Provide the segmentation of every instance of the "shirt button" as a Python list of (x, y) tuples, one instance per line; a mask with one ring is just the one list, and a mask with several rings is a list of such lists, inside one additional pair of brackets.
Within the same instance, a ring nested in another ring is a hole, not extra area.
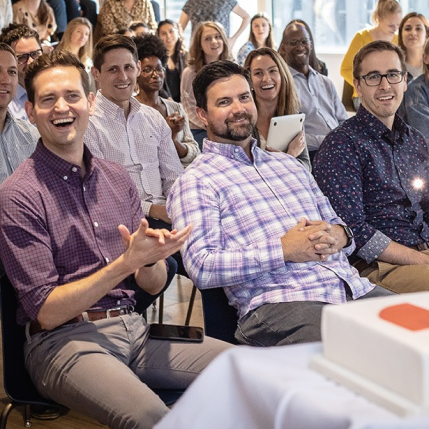
[(86, 191), (86, 187), (84, 185), (83, 190), (84, 191)]
[(97, 227), (99, 226), (98, 222), (94, 222), (94, 226)]
[(235, 148), (234, 151), (235, 152), (237, 153), (239, 150), (238, 148)]
[(234, 155), (231, 155), (231, 159), (234, 159), (235, 158)]
[(105, 260), (108, 264), (110, 261), (108, 257), (106, 257)]
[(63, 177), (64, 180), (68, 180), (68, 177), (66, 176)]
[(77, 172), (77, 168), (75, 167), (73, 167), (72, 170), (73, 172)]

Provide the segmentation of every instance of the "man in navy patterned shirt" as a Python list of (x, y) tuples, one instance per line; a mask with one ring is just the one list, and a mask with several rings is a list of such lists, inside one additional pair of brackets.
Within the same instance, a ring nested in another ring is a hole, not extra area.
[(409, 126), (396, 114), (407, 86), (407, 79), (404, 55), (398, 47), (386, 41), (376, 41), (365, 46), (355, 55), (353, 67), (354, 85), (363, 102), (355, 117), (349, 119), (326, 137), (316, 158), (314, 173), (318, 184), (342, 219), (353, 229), (356, 242), (356, 267), (372, 281), (398, 293), (429, 290), (429, 148), (423, 136), (416, 130)]

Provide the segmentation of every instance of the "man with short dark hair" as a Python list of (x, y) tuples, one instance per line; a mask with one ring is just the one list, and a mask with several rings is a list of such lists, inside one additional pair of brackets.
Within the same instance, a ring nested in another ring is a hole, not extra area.
[(311, 38), (304, 25), (293, 21), (285, 27), (282, 41), (278, 50), (288, 65), (293, 76), (295, 85), (300, 99), (301, 110), (306, 116), (304, 126), (309, 154), (312, 162), (323, 140), (327, 134), (349, 117), (339, 97), (332, 81), (327, 77), (314, 70), (310, 65), (310, 54), (312, 47)]
[(362, 275), (392, 291), (398, 292), (409, 292), (429, 290), (429, 191), (428, 183), (429, 161), (429, 146), (419, 132), (406, 124), (396, 113), (402, 101), (407, 85), (407, 76), (404, 55), (401, 49), (390, 42), (376, 41), (365, 46), (356, 54), (353, 64), (354, 84), (362, 103), (355, 117), (351, 118), (327, 136), (316, 157), (314, 172), (316, 180), (336, 211), (354, 232), (356, 243), (355, 263)]
[(258, 148), (252, 134), (257, 118), (257, 111), (252, 96), (249, 72), (233, 62), (217, 61), (205, 66), (195, 77), (193, 84), (199, 118), (206, 126), (209, 138), (205, 139), (203, 152), (186, 170), (173, 186), (167, 202), (167, 209), (177, 229), (192, 222), (193, 231), (182, 249), (182, 256), (187, 270), (195, 285), (201, 289), (223, 287), (231, 305), (238, 309), (239, 321), (235, 336), (239, 342), (257, 346), (271, 346), (316, 341), (321, 339), (320, 326), (322, 309), (327, 303), (338, 304), (354, 299), (388, 293), (359, 277), (358, 272), (349, 265), (347, 257), (354, 249), (353, 239), (348, 229), (335, 213), (310, 174), (295, 158), (281, 152), (268, 152)]
[(174, 232), (151, 229), (144, 217), (135, 185), (123, 167), (115, 163), (95, 158), (83, 143), (83, 136), (94, 107), (94, 95), (89, 92), (89, 79), (84, 66), (74, 55), (65, 51), (55, 51), (37, 59), (26, 71), (26, 84), (29, 99), (26, 106), (30, 120), (36, 124), (41, 134), (36, 150), (0, 187), (0, 256), (8, 276), (17, 293), (19, 304), (17, 315), (18, 324), (25, 325), (27, 340), (24, 347), (26, 365), (34, 383), (41, 394), (61, 404), (89, 415), (112, 428), (151, 428), (169, 410), (151, 388), (185, 389), (212, 359), (228, 346), (224, 343), (208, 338), (199, 344), (155, 340), (148, 337), (149, 326), (142, 316), (133, 311), (136, 287), (149, 296), (156, 295), (167, 283), (169, 274), (165, 258), (179, 249), (191, 231), (191, 225)]
[(127, 169), (139, 192), (143, 211), (150, 223), (157, 220), (164, 222), (156, 227), (167, 227), (172, 223), (166, 213), (165, 202), (172, 184), (183, 171), (179, 158), (171, 137), (171, 131), (161, 114), (155, 110), (140, 103), (132, 96), (136, 86), (136, 82), (141, 69), (134, 40), (126, 36), (116, 34), (102, 38), (94, 48), (92, 73), (100, 88), (96, 97), (94, 115), (91, 119), (85, 135), (85, 142), (96, 156), (120, 163)]
[(2, 34), (0, 38), (0, 42), (6, 43), (14, 49), (18, 64), (18, 80), (19, 84), (14, 98), (8, 107), (13, 117), (20, 119), (28, 120), (27, 114), (25, 110), (25, 103), (27, 100), (27, 95), (24, 82), (26, 68), (39, 56), (43, 53), (38, 33), (27, 26), (23, 24), (11, 24), (2, 30)]

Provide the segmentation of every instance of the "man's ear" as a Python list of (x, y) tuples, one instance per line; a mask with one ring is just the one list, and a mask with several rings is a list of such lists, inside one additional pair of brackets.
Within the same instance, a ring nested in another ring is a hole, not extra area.
[(353, 81), (353, 85), (356, 90), (357, 93), (360, 98), (362, 95), (360, 89), (360, 79), (355, 79), (354, 77)]
[(33, 124), (35, 124), (35, 119), (33, 114), (34, 110), (34, 106), (33, 105), (30, 101), (26, 100), (25, 103), (24, 107), (28, 117), (29, 121)]
[(198, 117), (204, 124), (207, 128), (208, 123), (207, 118), (207, 112), (203, 109), (199, 107), (196, 107), (196, 112)]
[(94, 66), (92, 66), (91, 69), (91, 74), (95, 80), (95, 81), (99, 82), (99, 73), (100, 73), (98, 69)]
[(89, 110), (89, 116), (91, 116), (94, 114), (95, 106), (95, 96), (93, 92), (90, 92), (88, 96)]

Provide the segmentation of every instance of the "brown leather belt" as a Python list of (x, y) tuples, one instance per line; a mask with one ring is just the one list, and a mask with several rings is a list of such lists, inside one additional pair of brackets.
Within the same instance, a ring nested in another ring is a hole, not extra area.
[(419, 244), (418, 244), (410, 247), (416, 250), (421, 251), (428, 250), (429, 248), (429, 244), (428, 242), (424, 242)]
[[(105, 310), (93, 311), (88, 311), (83, 313), (72, 319), (71, 319), (60, 326), (79, 323), (85, 321), (89, 321), (91, 322), (103, 319), (116, 317), (121, 315), (130, 314), (134, 311), (132, 306), (121, 306)], [(37, 321), (30, 321), (29, 332), (31, 336), (32, 336), (38, 333), (46, 331)]]

